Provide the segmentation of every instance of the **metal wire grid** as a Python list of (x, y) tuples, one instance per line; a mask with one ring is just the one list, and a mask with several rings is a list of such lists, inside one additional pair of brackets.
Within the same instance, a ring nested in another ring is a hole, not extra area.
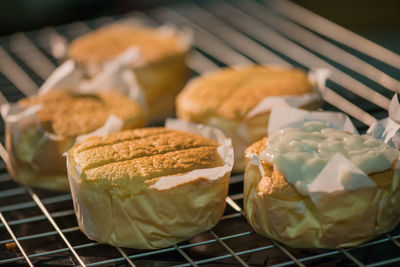
[[(253, 63), (269, 63), (285, 65), (293, 65), (307, 69), (326, 66), (332, 72), (327, 85), (324, 108), (344, 111), (353, 117), (358, 129), (363, 130), (377, 119), (386, 115), (390, 97), (400, 89), (398, 80), (392, 77), (399, 77), (400, 60), (399, 56), (288, 1), (267, 1), (261, 2), (233, 0), (229, 1), (210, 1), (181, 3), (175, 6), (158, 8), (145, 13), (136, 13), (116, 18), (106, 17), (86, 22), (78, 22), (59, 27), (51, 27), (38, 31), (16, 34), (0, 39), (0, 84), (1, 88), (0, 103), (17, 100), (25, 95), (34, 94), (42, 82), (55, 68), (61, 59), (63, 46), (50, 45), (68, 41), (113, 20), (137, 17), (151, 24), (170, 22), (191, 27), (195, 34), (194, 50), (189, 61), (189, 66), (196, 75), (227, 65)], [(216, 265), (267, 265), (276, 266), (299, 265), (333, 265), (342, 264), (364, 266), (396, 265), (400, 260), (400, 229), (354, 249), (322, 251), (294, 250), (255, 234), (245, 221), (242, 209), (242, 174), (231, 177), (227, 209), (220, 223), (214, 229), (172, 247), (151, 251), (116, 248), (90, 241), (80, 232), (75, 219), (70, 194), (58, 194), (22, 187), (11, 181), (2, 162), (0, 169), (0, 246), (0, 264), (71, 265), (91, 266), (115, 264), (154, 266), (172, 265), (181, 266)], [(0, 154), (5, 162), (8, 156), (0, 145)]]

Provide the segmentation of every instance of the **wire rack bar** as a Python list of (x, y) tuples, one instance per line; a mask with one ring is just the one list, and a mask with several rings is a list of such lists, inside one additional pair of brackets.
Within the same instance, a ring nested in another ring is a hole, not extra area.
[[(41, 238), (54, 235), (56, 235), (59, 233), (56, 231), (52, 231), (48, 232), (37, 234), (27, 236), (19, 237), (19, 239), (20, 241)], [(72, 227), (64, 229), (61, 230), (62, 233), (67, 233), (74, 232), (79, 230), (79, 228), (77, 225), (76, 227)], [(9, 240), (4, 240), (0, 241), (0, 246), (1, 244), (5, 244), (13, 241), (11, 240), (13, 239), (7, 239)]]
[[(381, 243), (386, 242), (390, 240), (389, 238), (383, 238), (381, 239), (380, 239), (368, 242), (368, 243), (363, 244), (359, 246), (360, 248), (365, 247), (371, 246), (372, 245), (376, 245)], [(400, 239), (400, 233), (399, 235), (393, 236), (391, 237), (394, 239)], [(352, 249), (347, 249), (350, 250)]]
[(288, 17), (297, 23), (311, 29), (316, 32), (322, 35), (330, 38), (356, 50), (364, 53), (398, 69), (400, 69), (400, 56), (397, 54), (353, 32), (318, 15), (288, 0), (269, 0), (263, 2), (272, 8)]
[[(57, 249), (55, 250), (38, 253), (29, 255), (28, 258), (30, 259), (45, 256), (47, 256), (59, 253), (67, 252), (71, 249), (67, 248), (60, 248), (62, 249)], [(16, 257), (14, 258), (0, 260), (0, 264), (5, 264), (19, 261), (24, 259), (24, 257)], [(72, 247), (76, 250), (84, 248), (92, 247), (100, 245), (99, 243), (89, 243), (87, 244), (86, 244), (74, 246)]]
[(0, 219), (5, 227), (12, 238), (11, 242), (12, 241), (14, 241), (18, 247), (23, 256), (28, 264), (28, 265), (33, 267), (33, 265), (29, 258), (28, 257), (25, 251), (14, 234), (12, 230), (9, 225), (8, 225), (6, 220), (1, 212), (0, 213)]
[(128, 263), (131, 267), (135, 267), (136, 266), (128, 256), (125, 251), (121, 248), (120, 247), (116, 247), (116, 248), (123, 256), (123, 257)]
[(366, 125), (370, 126), (378, 120), (351, 102), (345, 99), (340, 95), (327, 87), (327, 89), (324, 93), (324, 100), (339, 109), (343, 111), (354, 118), (358, 119), (358, 120)]
[(190, 264), (191, 265), (194, 267), (198, 267), (198, 265), (189, 257), (187, 253), (186, 253), (179, 247), (175, 244), (172, 246), (187, 260)]
[(230, 179), (230, 184), (234, 184), (236, 183), (243, 182), (244, 175), (243, 177), (242, 173), (241, 175), (232, 175)]
[[(9, 158), (8, 154), (6, 150), (2, 144), (0, 142), (0, 157), (2, 158), (4, 162), (8, 162)], [(9, 179), (9, 177), (2, 177), (1, 182), (6, 181), (10, 180)], [(1, 52), (1, 47), (0, 50)], [(1, 59), (0, 61), (1, 63)]]
[(231, 219), (234, 218), (239, 217), (243, 214), (239, 213), (232, 213), (234, 214), (225, 215), (221, 217), (221, 220)]
[(79, 21), (77, 21), (72, 23), (67, 26), (67, 30), (69, 33), (73, 33), (76, 37), (77, 36), (83, 35), (91, 31), (91, 29), (85, 22)]
[(292, 261), (292, 262), (301, 267), (305, 267), (305, 265), (298, 260), (300, 259), (298, 259), (291, 253), (285, 248), (276, 241), (272, 239), (271, 240), (274, 244), (276, 246), (288, 256)]
[[(46, 220), (47, 219), (45, 215), (37, 215), (39, 216), (35, 216), (17, 220), (8, 221), (8, 223), (10, 226), (17, 225), (34, 222)], [(73, 215), (75, 214), (73, 209), (69, 209), (71, 210), (64, 210), (56, 212), (50, 213), (50, 214), (53, 218), (57, 218), (67, 216)], [(1, 224), (0, 223), (0, 227), (2, 227), (5, 225)]]
[(398, 247), (400, 247), (400, 242), (393, 238), (390, 234), (386, 234), (387, 237)]
[(21, 32), (13, 35), (10, 40), (10, 46), (13, 51), (19, 58), (23, 60), (26, 65), (28, 66), (44, 80), (51, 74), (56, 67), (25, 35), (25, 34)]
[(0, 198), (3, 198), (15, 196), (25, 194), (27, 192), (26, 188), (22, 187), (18, 187), (16, 188), (0, 191)]
[[(208, 244), (213, 243), (217, 241), (216, 239), (212, 239), (204, 241), (203, 241), (192, 244), (183, 245), (179, 246), (180, 248), (184, 249), (193, 247)], [(254, 232), (243, 232), (241, 233), (235, 234), (227, 236), (221, 237), (219, 238), (222, 240), (227, 240), (231, 239), (238, 238), (252, 234)]]
[(218, 66), (214, 63), (209, 60), (198, 52), (194, 51), (189, 57), (187, 61), (188, 67), (194, 71), (199, 74), (204, 73), (208, 71), (214, 71), (218, 69)]
[(242, 215), (244, 214), (242, 208), (234, 202), (230, 196), (227, 196), (226, 199), (226, 203), (231, 206), (231, 207)]
[[(322, 258), (339, 254), (342, 251), (336, 250), (318, 254), (312, 256), (306, 257), (299, 259), (300, 262), (305, 262)], [(387, 242), (390, 240), (398, 242), (395, 238), (400, 238), (400, 235), (395, 236), (393, 237), (389, 235), (385, 235), (389, 237), (372, 241), (361, 245), (359, 248), (368, 247), (381, 244), (382, 243)], [(292, 261), (288, 262), (284, 262), (273, 266), (287, 266), (292, 264)], [(367, 265), (365, 266), (369, 266), (371, 265)], [(347, 249), (350, 250), (352, 249)]]
[[(0, 212), (5, 212), (18, 210), (28, 208), (35, 207), (35, 202), (33, 201), (27, 201), (29, 202), (24, 202), (16, 204), (0, 207)], [(72, 199), (71, 195), (69, 194), (64, 194), (62, 195), (56, 196), (54, 197), (46, 198), (42, 200), (44, 204), (52, 204), (67, 201)]]
[(61, 60), (65, 58), (67, 54), (67, 47), (68, 47), (66, 38), (60, 35), (54, 27), (47, 27), (45, 28), (39, 32), (39, 42), (43, 48), (44, 49), (57, 60)]
[(23, 70), (8, 54), (0, 45), (0, 70), (7, 78), (9, 80), (22, 92), (26, 95), (33, 95), (37, 91), (38, 87), (36, 84)]
[(365, 265), (368, 267), (374, 267), (388, 265), (394, 263), (400, 262), (400, 257), (397, 257), (392, 259), (381, 261), (376, 263)]
[(217, 240), (219, 244), (223, 246), (242, 266), (248, 267), (248, 264), (243, 261), (229, 246), (216, 235), (214, 231), (210, 230), (211, 235)]
[(231, 194), (229, 197), (233, 200), (236, 200), (243, 199), (244, 195), (243, 193), (239, 193), (235, 194)]
[(339, 248), (340, 252), (341, 252), (354, 263), (358, 266), (360, 267), (364, 267), (365, 265), (362, 263), (352, 255), (345, 249), (341, 248), (340, 250)]
[[(341, 253), (338, 251), (331, 251), (326, 253), (314, 255), (312, 256), (299, 259), (299, 262), (304, 262), (317, 259), (322, 258), (329, 256), (335, 255)], [(272, 266), (276, 267), (281, 267), (286, 266), (293, 265), (293, 261), (288, 261), (286, 262), (280, 263)]]
[(28, 189), (28, 191), (34, 201), (38, 206), (58, 233), (64, 242), (70, 250), (81, 266), (86, 266), (75, 250), (70, 243), (58, 226), (40, 199), (32, 190), (33, 189)]

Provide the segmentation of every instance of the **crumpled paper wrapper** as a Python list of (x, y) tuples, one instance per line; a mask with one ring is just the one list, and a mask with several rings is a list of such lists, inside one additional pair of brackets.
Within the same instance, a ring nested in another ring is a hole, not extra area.
[(125, 197), (100, 189), (82, 178), (85, 174), (80, 172), (73, 161), (72, 155), (68, 154), (67, 159), (68, 173), (74, 204), (75, 211), (80, 229), (91, 239), (116, 246), (140, 249), (156, 249), (166, 247), (187, 239), (211, 228), (218, 222), (225, 209), (225, 201), (228, 191), (230, 174), (233, 164), (233, 150), (230, 139), (225, 138), (222, 132), (216, 129), (176, 120), (168, 120), (165, 128), (187, 131), (215, 140), (221, 144), (218, 151), (224, 163), (222, 167), (194, 170), (186, 174), (161, 177), (153, 184), (144, 189), (140, 193)]
[[(357, 246), (385, 232), (392, 230), (400, 222), (400, 210), (399, 161), (387, 171), (368, 175), (363, 172), (352, 163), (339, 153), (335, 154), (320, 173), (309, 186), (309, 196), (300, 194), (293, 185), (289, 184), (280, 172), (274, 172), (272, 166), (260, 160), (260, 149), (247, 154), (246, 166), (244, 182), (244, 202), (246, 218), (256, 232), (279, 241), (290, 246), (300, 248), (336, 248)], [(344, 118), (335, 121), (334, 116), (322, 116), (330, 119), (328, 124), (340, 128), (350, 130), (354, 127), (349, 126)], [(276, 116), (284, 121), (294, 115), (295, 111), (284, 116), (285, 113), (275, 114), (273, 109), (271, 117)], [(284, 126), (273, 123), (271, 127), (275, 129), (280, 129)], [(313, 117), (303, 118), (299, 121), (311, 121)], [(291, 120), (288, 125), (300, 125)], [(321, 115), (316, 119), (321, 121)]]
[(400, 105), (398, 101), (398, 97), (396, 93), (392, 99), (389, 108), (389, 113), (387, 118), (380, 120), (376, 122), (367, 130), (367, 134), (368, 134), (378, 139), (383, 141), (389, 145), (399, 150), (400, 148)]
[(49, 77), (39, 89), (38, 94), (44, 94), (52, 90), (63, 90), (67, 89), (73, 92), (85, 94), (114, 90), (118, 91), (135, 100), (145, 108), (146, 104), (142, 90), (138, 84), (135, 75), (130, 71), (129, 66), (130, 62), (138, 57), (138, 53), (137, 49), (129, 49), (114, 60), (105, 64), (104, 67), (97, 75), (90, 79), (86, 78), (84, 71), (72, 60), (68, 60), (58, 67)]
[[(326, 69), (321, 68), (310, 71), (308, 75), (310, 81), (315, 85), (317, 89), (315, 92), (294, 96), (272, 96), (263, 98), (254, 108), (247, 113), (243, 121), (236, 125), (234, 129), (227, 130), (227, 132), (232, 139), (235, 152), (235, 159), (234, 172), (242, 172), (244, 169), (244, 152), (247, 147), (254, 142), (267, 135), (267, 126), (269, 123), (271, 110), (275, 107), (283, 106), (284, 107), (288, 107), (312, 109), (316, 109), (321, 105), (322, 101), (321, 96), (323, 96), (325, 91), (325, 84), (330, 72)], [(213, 118), (207, 123), (213, 126), (225, 125), (226, 123), (217, 118)], [(287, 67), (276, 65), (269, 66), (267, 67), (280, 68), (285, 68)], [(247, 65), (240, 65), (235, 68), (245, 68)]]
[[(155, 28), (158, 34), (162, 36), (176, 36), (182, 49), (182, 54), (166, 58), (156, 62), (149, 62), (143, 56), (138, 48), (133, 46), (117, 57), (109, 60), (103, 63), (95, 63), (83, 65), (77, 63), (70, 59), (56, 69), (65, 69), (61, 72), (66, 73), (66, 69), (70, 70), (64, 79), (72, 78), (73, 80), (77, 77), (85, 79), (96, 86), (104, 86), (106, 79), (103, 69), (108, 68), (113, 65), (122, 63), (125, 67), (123, 72), (118, 72), (114, 73), (126, 81), (129, 87), (135, 87), (135, 93), (139, 95), (135, 97), (148, 112), (149, 121), (157, 123), (161, 122), (167, 117), (173, 115), (175, 97), (184, 85), (189, 75), (185, 60), (186, 56), (190, 49), (193, 42), (193, 32), (189, 27), (178, 28), (172, 25), (166, 24)], [(142, 20), (135, 18), (126, 18), (104, 25), (104, 27), (119, 24), (124, 24), (139, 27), (148, 27)], [(59, 55), (59, 57), (67, 57), (68, 46), (66, 40), (57, 39), (51, 45), (59, 50), (64, 51), (64, 55)]]
[[(69, 189), (66, 173), (65, 158), (61, 155), (70, 148), (75, 142), (91, 135), (104, 135), (121, 130), (124, 122), (118, 117), (111, 115), (103, 126), (93, 132), (74, 138), (69, 138), (55, 135), (45, 131), (35, 113), (40, 109), (42, 105), (24, 108), (15, 103), (8, 103), (1, 106), (1, 114), (6, 126), (6, 147), (10, 157), (7, 167), (12, 176), (18, 181), (24, 184), (41, 188), (60, 191), (68, 191)], [(39, 90), (38, 95), (54, 90), (68, 90), (76, 93), (89, 94), (104, 91), (119, 91), (139, 103), (144, 103), (140, 88), (130, 81), (135, 78), (126, 66), (126, 59), (135, 55), (135, 51), (128, 51), (124, 56), (104, 67), (101, 75), (90, 81), (86, 80), (81, 72), (76, 69), (74, 61), (67, 61), (62, 65), (50, 76)]]

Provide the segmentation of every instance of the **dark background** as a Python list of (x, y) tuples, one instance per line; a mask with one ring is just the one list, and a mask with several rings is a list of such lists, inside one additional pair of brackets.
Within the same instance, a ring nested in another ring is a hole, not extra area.
[[(181, 1), (173, 0), (71, 0), (2, 0), (0, 6), (0, 35), (4, 35), (19, 31), (23, 31), (41, 28), (48, 25), (56, 25), (65, 24), (73, 21), (89, 19), (107, 15), (116, 15), (125, 13), (134, 10), (145, 10), (159, 5), (172, 4)], [(295, 0), (293, 1), (335, 22), (360, 34), (400, 54), (400, 1), (392, 0), (375, 1), (371, 0), (362, 1), (346, 0), (325, 1), (311, 0)]]

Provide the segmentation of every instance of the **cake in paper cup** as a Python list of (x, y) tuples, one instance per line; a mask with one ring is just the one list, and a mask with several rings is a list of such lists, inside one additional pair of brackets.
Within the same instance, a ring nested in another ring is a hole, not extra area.
[(92, 79), (99, 74), (105, 65), (115, 60), (128, 51), (130, 51), (134, 54), (127, 63), (127, 65), (135, 76), (135, 80), (137, 84), (143, 91), (148, 108), (150, 121), (160, 121), (173, 114), (175, 97), (182, 88), (186, 81), (189, 75), (185, 60), (191, 44), (191, 34), (187, 31), (179, 31), (172, 26), (150, 27), (142, 25), (136, 21), (132, 22), (124, 22), (116, 23), (106, 26), (82, 36), (73, 41), (69, 46), (68, 53), (69, 58), (73, 60), (82, 71), (87, 79)]
[(109, 133), (123, 129), (130, 129), (144, 126), (146, 121), (145, 111), (136, 101), (116, 91), (106, 91), (90, 94), (82, 94), (66, 90), (53, 90), (46, 93), (22, 99), (14, 104), (7, 104), (2, 106), (2, 115), (5, 122), (6, 146), (9, 157), (7, 164), (8, 171), (15, 180), (25, 185), (40, 188), (61, 191), (69, 191), (67, 176), (66, 161), (63, 153), (69, 150), (79, 139), (83, 139), (87, 135), (104, 132)]
[(251, 144), (267, 135), (268, 123), (271, 109), (275, 106), (291, 106), (309, 109), (316, 109), (322, 103), (316, 80), (309, 77), (306, 72), (299, 69), (286, 67), (262, 65), (244, 65), (223, 69), (197, 77), (189, 82), (178, 96), (176, 101), (177, 111), (177, 117), (184, 120), (213, 126), (219, 128), (228, 136), (232, 138), (235, 154), (234, 172), (243, 172), (245, 161), (243, 155), (245, 149)]
[(70, 149), (67, 156), (68, 173), (76, 214), (80, 229), (91, 239), (116, 246), (140, 249), (156, 249), (166, 247), (187, 239), (211, 228), (220, 220), (225, 208), (225, 201), (228, 191), (230, 174), (233, 163), (233, 151), (231, 143), (219, 130), (190, 124), (178, 121), (169, 121), (165, 128), (147, 128), (124, 131), (101, 137), (90, 137)]
[[(359, 135), (340, 128), (338, 125), (345, 126), (345, 120), (330, 122), (321, 118), (322, 112), (319, 113), (317, 118), (311, 114), (295, 127), (291, 126), (281, 128), (275, 125), (278, 129), (267, 137), (251, 145), (246, 151), (246, 166), (244, 180), (244, 201), (245, 215), (249, 223), (257, 233), (279, 241), (289, 246), (299, 248), (336, 248), (357, 246), (395, 228), (400, 219), (399, 151), (368, 135)], [(274, 114), (274, 109), (271, 116), (283, 117), (282, 113)], [(289, 118), (293, 114), (286, 110)], [(336, 116), (324, 116), (331, 119)]]

